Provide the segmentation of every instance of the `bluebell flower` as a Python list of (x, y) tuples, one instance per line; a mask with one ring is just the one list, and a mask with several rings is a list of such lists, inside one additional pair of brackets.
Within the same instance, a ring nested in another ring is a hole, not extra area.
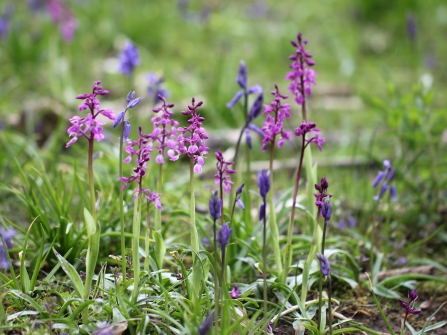
[(125, 46), (121, 53), (120, 58), (120, 62), (119, 71), (123, 73), (125, 75), (129, 77), (131, 76), (135, 67), (140, 64), (139, 53), (139, 52), (136, 46), (132, 42), (128, 42)]
[(229, 241), (232, 230), (231, 228), (230, 230), (228, 223), (224, 223), (226, 224), (223, 224), (220, 230), (218, 231), (217, 236), (217, 241), (219, 244), (221, 250), (223, 251), (227, 245)]
[(214, 313), (210, 313), (205, 319), (199, 327), (199, 335), (208, 335), (210, 331), (213, 324), (214, 318)]
[(395, 186), (390, 185), (395, 176), (395, 169), (391, 165), (389, 160), (383, 160), (384, 169), (381, 171), (379, 171), (374, 180), (372, 187), (375, 188), (380, 185), (380, 190), (378, 194), (374, 196), (374, 200), (380, 201), (389, 189), (390, 197), (391, 202), (396, 200), (396, 190)]
[(317, 259), (318, 259), (321, 271), (325, 276), (329, 277), (331, 269), (330, 264), (328, 260), (323, 254), (319, 253), (317, 253)]
[(12, 237), (16, 235), (16, 231), (14, 229), (6, 230), (4, 228), (0, 227), (0, 235), (3, 239), (4, 241), (4, 245), (0, 239), (0, 268), (5, 269), (9, 268), (9, 264), (7, 256), (7, 249), (13, 248), (12, 247)]
[(149, 72), (147, 75), (148, 82), (149, 82), (147, 90), (147, 94), (149, 98), (153, 100), (154, 105), (156, 105), (161, 102), (160, 96), (164, 98), (168, 98), (170, 96), (170, 92), (163, 87), (163, 84), (165, 80), (163, 76), (158, 77), (155, 73)]
[(222, 207), (222, 201), (218, 196), (217, 191), (213, 191), (212, 196), (209, 201), (209, 209), (211, 217), (215, 220), (219, 219), (221, 215)]

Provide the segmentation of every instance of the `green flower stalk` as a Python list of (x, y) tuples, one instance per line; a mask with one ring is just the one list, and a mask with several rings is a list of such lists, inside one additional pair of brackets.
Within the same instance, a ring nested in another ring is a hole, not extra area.
[[(128, 139), (130, 132), (130, 125), (129, 121), (125, 118), (127, 110), (136, 106), (141, 100), (141, 98), (134, 99), (135, 94), (134, 90), (128, 93), (126, 100), (127, 100), (127, 104), (126, 109), (122, 112), (118, 114), (113, 126), (115, 128), (119, 125), (121, 125), (121, 130), (119, 150), (119, 178), (123, 177), (123, 143)], [(123, 281), (125, 281), (127, 277), (127, 269), (126, 271), (127, 263), (126, 257), (125, 234), (124, 211), (124, 197), (123, 190), (124, 189), (120, 188), (119, 196), (120, 206), (119, 205), (120, 213), (120, 220), (121, 242), (121, 264), (123, 277)]]
[(266, 214), (266, 196), (270, 189), (270, 171), (263, 170), (258, 172), (258, 184), (261, 196), (263, 201), (260, 207), (259, 212), (259, 220), (263, 222), (263, 279), (264, 284), (263, 287), (263, 293), (264, 315), (266, 318), (268, 314), (267, 303), (267, 280), (266, 276), (267, 270), (267, 263), (266, 240), (267, 229)]

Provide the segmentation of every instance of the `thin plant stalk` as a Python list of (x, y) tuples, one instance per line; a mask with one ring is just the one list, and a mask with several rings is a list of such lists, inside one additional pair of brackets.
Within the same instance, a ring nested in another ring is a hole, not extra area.
[[(277, 225), (276, 214), (275, 208), (274, 201), (273, 165), (274, 157), (275, 141), (276, 135), (275, 135), (272, 141), (270, 148), (270, 160), (269, 164), (270, 176), (270, 182), (269, 203), (270, 210), (269, 217), (269, 223), (270, 231), (272, 238), (272, 242), (274, 253), (275, 261), (278, 273), (280, 276), (283, 272), (281, 255), (279, 239), (279, 234)], [(284, 275), (287, 276), (287, 274)], [(285, 277), (284, 280), (285, 283)]]
[[(217, 238), (216, 234), (217, 230), (216, 223), (216, 219), (213, 219), (213, 224), (214, 242), (213, 247), (214, 255), (213, 259), (214, 273), (213, 277), (214, 281), (214, 290), (215, 310), (215, 314), (217, 320), (219, 318), (219, 314), (220, 294), (218, 277), (217, 262)], [(216, 322), (215, 325), (216, 327), (215, 331), (217, 335), (218, 327), (218, 323)], [(221, 268), (221, 273), (223, 272), (223, 268)], [(222, 283), (222, 280), (219, 282)]]
[(332, 289), (332, 282), (330, 274), (328, 277), (328, 297), (329, 299), (328, 304), (329, 322), (329, 329), (330, 335), (332, 335), (332, 309), (331, 305)]
[(139, 192), (137, 197), (135, 199), (133, 221), (133, 225), (132, 232), (133, 230), (132, 245), (132, 261), (134, 281), (134, 288), (132, 294), (132, 299), (133, 303), (137, 303), (138, 292), (138, 288), (140, 273), (140, 267), (139, 244), (140, 232), (141, 214), (142, 196), (142, 192)]
[(147, 201), (146, 218), (146, 223), (145, 242), (145, 251), (144, 270), (147, 271), (149, 273), (150, 254), (149, 252), (150, 240), (150, 236), (149, 215), (150, 203), (151, 202)]
[[(91, 213), (96, 225), (96, 204), (94, 186), (93, 162), (93, 158), (94, 140), (93, 135), (87, 140), (89, 141), (88, 158), (88, 172), (90, 193), (91, 205)], [(87, 266), (86, 273), (85, 285), (84, 290), (84, 294), (83, 298), (88, 301), (92, 283), (93, 275), (91, 267)], [(88, 324), (88, 309), (84, 309), (82, 313), (83, 322)], [(98, 256), (96, 255), (94, 262), (95, 264)], [(93, 271), (94, 273), (94, 266)]]
[(311, 243), (311, 246), (308, 257), (304, 264), (302, 278), (301, 301), (304, 307), (307, 298), (308, 284), (310, 269), (312, 262), (315, 258), (317, 252), (320, 246), (320, 242), (322, 238), (323, 224), (318, 222), (317, 218), (314, 219), (314, 226), (315, 226), (313, 235)]
[[(160, 194), (162, 193), (163, 173), (163, 164), (159, 164), (159, 174), (157, 182), (157, 193)], [(157, 232), (161, 233), (161, 210), (157, 210), (156, 212), (155, 210), (155, 215), (154, 228)]]
[[(126, 255), (125, 236), (124, 208), (124, 195), (123, 190), (120, 186), (119, 197), (120, 224), (121, 236), (121, 254), (122, 256), (121, 263), (123, 278), (123, 283), (127, 278), (127, 259)], [(125, 126), (124, 121), (121, 124), (121, 132), (119, 150), (119, 178), (123, 177), (123, 142)]]
[[(284, 284), (292, 262), (293, 248), (292, 240), (293, 234), (295, 216), (296, 206), (296, 201), (299, 188), (299, 183), (301, 175), (303, 163), (305, 148), (306, 150), (305, 138), (305, 134), (302, 137), (302, 143), (300, 156), (299, 165), (296, 176), (293, 197), (291, 212), (287, 233), (287, 240), (285, 249), (284, 260), (284, 267), (283, 272), (281, 276), (281, 280)], [(306, 301), (302, 301), (303, 305)], [(304, 276), (303, 281), (304, 283)]]
[[(266, 216), (264, 213), (263, 224), (263, 284), (264, 282), (263, 289), (263, 301), (264, 313), (264, 317), (267, 317), (268, 313), (267, 304), (267, 280), (266, 276), (267, 268), (267, 261), (266, 240), (266, 233), (267, 227)], [(266, 200), (264, 196), (263, 202), (265, 207), (264, 210), (266, 213)]]
[[(191, 246), (193, 254), (192, 256), (193, 262), (193, 269), (192, 273), (193, 279), (193, 283), (192, 287), (193, 293), (193, 302), (196, 303), (199, 299), (200, 288), (201, 280), (201, 267), (200, 260), (197, 256), (199, 252), (199, 242), (197, 228), (195, 220), (195, 204), (194, 165), (194, 157), (190, 157), (190, 218), (191, 240)], [(197, 307), (197, 304), (194, 305)]]

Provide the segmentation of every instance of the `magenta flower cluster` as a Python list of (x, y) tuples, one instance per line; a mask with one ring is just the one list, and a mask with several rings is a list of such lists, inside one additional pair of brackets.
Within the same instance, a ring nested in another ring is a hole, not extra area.
[(135, 191), (134, 198), (141, 192), (146, 198), (148, 202), (152, 202), (157, 209), (161, 210), (162, 208), (159, 198), (159, 194), (153, 192), (149, 189), (144, 189), (142, 186), (142, 179), (146, 174), (147, 166), (147, 162), (149, 162), (152, 150), (152, 143), (150, 140), (150, 135), (142, 134), (142, 128), (140, 125), (139, 130), (139, 137), (136, 141), (128, 140), (128, 143), (126, 147), (126, 152), (130, 155), (123, 161), (129, 164), (132, 160), (132, 156), (135, 156), (135, 161), (137, 165), (134, 169), (130, 177), (120, 177), (119, 179), (124, 183), (122, 189), (124, 189), (127, 185), (136, 180), (138, 185)]
[(290, 118), (290, 104), (282, 104), (281, 99), (286, 99), (289, 97), (284, 95), (280, 94), (279, 89), (277, 85), (275, 85), (275, 91), (270, 92), (276, 97), (269, 105), (264, 105), (265, 109), (263, 114), (267, 114), (267, 117), (262, 128), (264, 136), (262, 142), (262, 151), (266, 151), (267, 146), (270, 142), (270, 144), (274, 144), (275, 139), (278, 134), (280, 137), (278, 143), (278, 147), (282, 147), (284, 140), (290, 140), (291, 131), (284, 131), (283, 123), (286, 118)]
[(155, 143), (159, 143), (156, 147), (158, 151), (158, 154), (156, 158), (156, 163), (160, 164), (164, 164), (164, 151), (167, 146), (169, 150), (175, 150), (178, 146), (178, 142), (176, 138), (177, 134), (178, 121), (172, 119), (173, 112), (168, 109), (175, 107), (174, 104), (167, 104), (165, 98), (161, 95), (157, 96), (161, 102), (162, 100), (162, 106), (157, 108), (153, 108), (153, 113), (158, 113), (162, 110), (162, 114), (154, 117), (151, 120), (154, 126), (154, 128), (150, 136), (151, 140)]
[(223, 185), (224, 192), (228, 194), (231, 189), (231, 185), (234, 183), (229, 179), (229, 175), (236, 173), (236, 170), (229, 168), (230, 165), (234, 164), (234, 162), (226, 161), (225, 160), (223, 155), (221, 151), (219, 150), (215, 153), (217, 160), (216, 166), (217, 170), (217, 174), (214, 175), (215, 184), (219, 185)]
[(305, 101), (305, 96), (311, 96), (311, 85), (316, 85), (315, 81), (316, 75), (315, 71), (310, 68), (316, 64), (312, 59), (312, 54), (305, 50), (305, 45), (309, 42), (306, 40), (303, 41), (301, 32), (297, 37), (297, 41), (291, 41), (291, 43), (296, 49), (296, 53), (288, 58), (293, 61), (289, 68), (293, 69), (286, 76), (286, 80), (290, 80), (291, 82), (288, 88), (295, 97), (296, 104), (302, 105)]
[(307, 145), (310, 143), (314, 143), (318, 145), (319, 152), (320, 151), (322, 151), (322, 143), (326, 142), (325, 141), (325, 138), (319, 138), (320, 133), (320, 129), (316, 128), (316, 123), (312, 122), (303, 121), (300, 125), (300, 126), (295, 129), (295, 135), (298, 137), (303, 135), (304, 139), (306, 134), (312, 132), (314, 133), (314, 137), (305, 140)]
[(196, 109), (203, 105), (202, 100), (195, 104), (195, 98), (192, 98), (192, 105), (188, 107), (188, 111), (182, 111), (182, 115), (192, 116), (188, 121), (189, 125), (188, 127), (179, 127), (177, 130), (179, 134), (177, 138), (177, 144), (175, 148), (170, 148), (167, 153), (171, 160), (174, 161), (178, 159), (180, 155), (188, 155), (189, 157), (194, 159), (194, 172), (201, 174), (205, 156), (208, 152), (208, 148), (205, 143), (205, 140), (209, 138), (205, 130), (202, 126), (202, 122), (206, 119), (198, 114)]
[(100, 141), (105, 137), (102, 133), (104, 123), (97, 118), (102, 115), (113, 121), (116, 119), (113, 111), (108, 109), (106, 110), (100, 108), (100, 102), (96, 96), (100, 96), (109, 94), (109, 90), (104, 90), (100, 85), (101, 81), (96, 81), (93, 85), (92, 93), (81, 94), (75, 98), (85, 100), (79, 107), (79, 111), (87, 110), (88, 108), (89, 112), (85, 118), (77, 116), (72, 117), (70, 121), (72, 125), (67, 131), (71, 139), (66, 145), (67, 148), (77, 141), (79, 137), (85, 137), (90, 141), (94, 139)]

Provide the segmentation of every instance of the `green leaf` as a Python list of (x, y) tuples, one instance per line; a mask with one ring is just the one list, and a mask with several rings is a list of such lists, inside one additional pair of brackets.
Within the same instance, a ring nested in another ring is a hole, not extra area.
[(84, 217), (87, 230), (87, 234), (89, 238), (96, 233), (96, 224), (94, 219), (90, 212), (85, 208), (84, 209)]
[(396, 299), (400, 298), (400, 295), (394, 291), (385, 287), (380, 284), (375, 286), (374, 286), (373, 290), (375, 294), (383, 297), (392, 299)]
[(163, 261), (164, 257), (166, 253), (166, 246), (164, 240), (162, 236), (158, 231), (154, 230), (153, 231), (153, 237), (155, 241), (155, 243), (156, 249), (155, 247), (156, 262), (158, 269), (162, 269)]
[(47, 317), (48, 315), (37, 302), (28, 295), (17, 290), (11, 290), (7, 293), (10, 293), (18, 297), (19, 298), (24, 300), (31, 304), (33, 308), (35, 308), (43, 317)]
[(58, 259), (60, 264), (65, 272), (72, 282), (74, 286), (75, 290), (79, 297), (83, 298), (84, 288), (84, 287), (81, 279), (75, 268), (53, 248), (53, 251)]

